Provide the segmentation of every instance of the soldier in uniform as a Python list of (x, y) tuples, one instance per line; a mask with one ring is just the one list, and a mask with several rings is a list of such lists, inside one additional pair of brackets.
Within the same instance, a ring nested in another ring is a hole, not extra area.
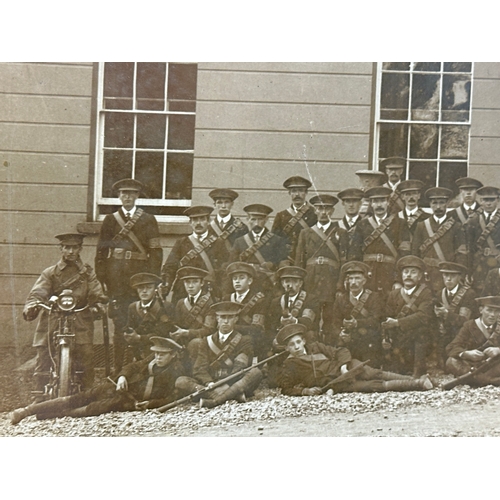
[(333, 322), (331, 330), (333, 334), (325, 343), (349, 349), (353, 357), (361, 361), (370, 360), (373, 367), (380, 367), (381, 361), (381, 336), (380, 325), (384, 318), (385, 303), (380, 293), (369, 290), (366, 286), (371, 267), (362, 262), (352, 261), (344, 264), (341, 270), (341, 276), (345, 277), (347, 290), (338, 296), (333, 306)]
[(163, 289), (166, 295), (172, 290), (172, 303), (177, 303), (184, 293), (182, 283), (174, 279), (179, 268), (186, 266), (204, 269), (209, 272), (205, 280), (213, 289), (214, 295), (220, 297), (223, 277), (222, 266), (229, 260), (229, 254), (224, 240), (219, 238), (215, 232), (211, 229), (209, 217), (214, 208), (206, 206), (193, 206), (183, 212), (189, 216), (193, 231), (191, 235), (180, 238), (175, 243), (162, 268)]
[(399, 258), (410, 253), (410, 234), (407, 224), (397, 216), (388, 214), (388, 200), (391, 193), (390, 189), (382, 186), (368, 189), (365, 194), (370, 200), (374, 215), (361, 220), (356, 226), (351, 241), (351, 247), (348, 254), (348, 260), (364, 261), (372, 268), (372, 276), (367, 286), (373, 291), (379, 291), (385, 294), (389, 293), (398, 277), (396, 270), (396, 263)]
[(305, 200), (309, 189), (312, 185), (310, 181), (299, 176), (293, 176), (284, 181), (283, 186), (288, 190), (292, 203), (288, 209), (277, 213), (271, 231), (275, 234), (285, 239), (287, 246), (287, 255), (291, 262), (294, 256), (299, 235), (302, 230), (312, 226), (317, 222), (316, 214), (313, 207)]
[[(296, 324), (283, 327), (277, 335), (276, 342), (284, 347), (288, 354), (280, 371), (279, 384), (284, 395), (293, 396), (308, 396), (319, 395), (326, 391), (328, 383), (360, 364), (359, 360), (352, 358), (349, 350), (344, 347), (333, 347), (317, 342), (306, 341), (304, 325)], [(433, 384), (427, 374), (417, 379), (412, 377), (380, 370), (365, 365), (360, 373), (347, 380), (332, 387), (332, 392), (374, 392), (424, 390), (432, 390)]]
[(472, 268), (473, 286), (478, 291), (481, 289), (489, 271), (498, 267), (497, 257), (499, 257), (500, 252), (497, 246), (500, 244), (500, 212), (498, 206), (500, 191), (497, 187), (485, 186), (477, 190), (477, 195), (481, 197), (483, 212), (469, 219), (465, 226), (466, 236), (470, 254), (472, 261)]
[(397, 189), (402, 179), (405, 167), (406, 167), (406, 159), (401, 157), (390, 157), (379, 161), (379, 168), (381, 171), (385, 171), (388, 179), (384, 186), (390, 188), (392, 192), (389, 198), (389, 204), (388, 211), (389, 215), (397, 213), (405, 208), (405, 204), (401, 198)]
[[(49, 267), (42, 272), (27, 297), (23, 312), (24, 320), (31, 321), (36, 319), (40, 311), (39, 302), (48, 303), (51, 297), (61, 295), (64, 290), (71, 290), (76, 300), (76, 310), (88, 306), (96, 306), (107, 301), (100, 284), (94, 272), (90, 266), (83, 263), (80, 257), (84, 235), (69, 233), (55, 236), (59, 241), (61, 257), (57, 264)], [(94, 379), (93, 351), (94, 319), (94, 314), (89, 308), (77, 313), (72, 324), (72, 329), (75, 336), (75, 362), (83, 371), (83, 377), (82, 384), (85, 389), (91, 387)], [(47, 310), (43, 309), (35, 332), (33, 344), (37, 351), (34, 374), (34, 388), (36, 393), (43, 394), (45, 385), (49, 382), (49, 371), (51, 364), (48, 348), (48, 333), (52, 334), (57, 329), (58, 321), (57, 315), (50, 315)]]
[(481, 182), (475, 179), (468, 177), (456, 179), (455, 183), (459, 189), (462, 202), (458, 207), (451, 212), (451, 215), (462, 224), (465, 224), (470, 217), (481, 211), (481, 208), (479, 204), (476, 200), (476, 191), (484, 185)]
[(161, 337), (150, 337), (153, 344), (149, 349), (154, 353), (142, 360), (127, 365), (119, 372), (116, 383), (106, 381), (97, 385), (90, 389), (71, 396), (61, 397), (15, 410), (11, 415), (11, 423), (16, 424), (30, 415), (36, 415), (38, 419), (56, 418), (66, 416), (77, 417), (94, 416), (115, 411), (127, 411), (153, 409), (167, 404), (177, 399), (175, 388), (175, 381), (184, 374), (183, 368), (178, 358), (178, 354), (183, 348), (170, 339)]
[(397, 190), (405, 206), (402, 210), (397, 213), (398, 217), (406, 221), (410, 232), (410, 236), (413, 237), (418, 222), (424, 221), (431, 216), (423, 211), (418, 205), (424, 185), (420, 180), (409, 180), (401, 181), (397, 187)]
[(424, 281), (425, 263), (418, 257), (410, 255), (399, 259), (397, 266), (402, 278), (403, 287), (392, 291), (389, 295), (386, 307), (386, 321), (382, 323), (382, 347), (386, 351), (384, 367), (400, 373), (413, 373), (413, 377), (418, 377), (426, 373), (426, 359), (431, 343), (431, 333), (429, 329), (434, 317), (431, 290), (426, 286)]
[(111, 300), (109, 312), (114, 324), (113, 342), (114, 354), (114, 368), (116, 373), (122, 366), (126, 345), (123, 334), (127, 319), (128, 305), (136, 300), (137, 296), (136, 291), (130, 287), (130, 277), (138, 273), (145, 272), (159, 275), (162, 262), (162, 250), (160, 243), (158, 224), (154, 216), (145, 212), (140, 208), (136, 207), (136, 202), (143, 187), (141, 183), (133, 179), (124, 179), (113, 184), (113, 189), (118, 191), (122, 207), (116, 212), (106, 215), (102, 224), (96, 250), (95, 265), (97, 277), (106, 287), (106, 291)]
[(346, 260), (349, 244), (348, 232), (332, 222), (331, 218), (334, 212), (334, 206), (340, 201), (334, 196), (325, 194), (312, 197), (310, 202), (314, 207), (318, 221), (313, 227), (301, 231), (294, 260), (297, 266), (305, 268), (307, 272), (304, 284), (305, 290), (315, 294), (320, 300), (320, 313), (317, 321), (322, 323), (323, 335), (329, 335), (328, 327), (332, 325), (332, 309), (337, 289), (341, 266)]
[[(359, 170), (354, 173), (358, 176), (360, 182), (360, 186), (363, 191), (364, 192), (373, 187), (378, 187), (383, 185), (387, 179), (387, 175), (383, 172), (372, 170)], [(364, 217), (373, 215), (373, 212), (370, 203), (369, 199), (365, 197), (362, 202), (359, 213), (362, 218)]]
[[(453, 341), (446, 348), (447, 358), (446, 367), (447, 371), (455, 376), (459, 376), (469, 372), (472, 368), (476, 368), (480, 363), (492, 357), (500, 355), (500, 323), (498, 319), (500, 314), (500, 296), (488, 296), (475, 299), (479, 305), (480, 315), (476, 319), (465, 322)], [(485, 372), (475, 374), (473, 384), (478, 386), (491, 385), (500, 385), (500, 368), (498, 364)]]
[[(242, 308), (241, 304), (233, 302), (220, 302), (211, 306), (217, 317), (217, 330), (211, 335), (203, 339), (193, 369), (193, 378), (187, 377), (180, 377), (176, 382), (176, 387), (184, 394), (192, 393), (221, 379), (238, 372), (250, 366), (253, 359), (253, 352), (252, 341), (250, 337), (239, 332), (237, 328), (238, 316)], [(207, 392), (200, 401), (200, 407), (211, 408), (233, 399), (241, 402), (251, 395), (258, 386), (263, 377), (261, 371), (257, 368), (253, 368), (240, 378)]]
[(499, 253), (496, 257), (497, 261), (497, 267), (489, 270), (481, 292), (479, 296), (491, 296), (500, 295), (500, 243), (495, 248), (499, 249)]
[(349, 233), (352, 234), (356, 225), (361, 219), (360, 211), (364, 194), (361, 189), (353, 188), (348, 188), (338, 193), (338, 197), (341, 201), (344, 208), (345, 215), (340, 220), (335, 223), (340, 228), (345, 230)]
[(437, 319), (438, 325), (438, 334), (436, 340), (436, 350), (437, 360), (440, 368), (443, 368), (446, 360), (445, 348), (453, 339), (464, 323), (472, 317), (477, 317), (477, 308), (475, 300), (476, 294), (471, 288), (469, 284), (465, 282), (465, 278), (467, 271), (466, 267), (453, 262), (439, 262), (439, 269), (442, 275), (444, 286), (441, 291), (437, 295), (437, 301), (434, 305), (434, 313)]
[(438, 265), (442, 261), (456, 262), (462, 265), (467, 265), (467, 251), (465, 243), (465, 235), (461, 223), (456, 221), (451, 215), (447, 215), (446, 209), (448, 200), (452, 196), (452, 192), (445, 188), (435, 187), (427, 190), (425, 194), (429, 200), (433, 215), (424, 221), (417, 223), (411, 246), (412, 254), (422, 258), (426, 265), (431, 287), (436, 293), (440, 291), (442, 280)]

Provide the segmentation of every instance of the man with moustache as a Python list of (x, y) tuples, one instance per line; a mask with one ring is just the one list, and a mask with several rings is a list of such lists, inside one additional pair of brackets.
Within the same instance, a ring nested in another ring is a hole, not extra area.
[(423, 211), (419, 206), (419, 201), (421, 197), (421, 192), (424, 186), (423, 182), (419, 180), (412, 180), (401, 181), (397, 187), (397, 191), (399, 192), (400, 196), (404, 203), (404, 209), (398, 212), (398, 217), (406, 221), (412, 238), (416, 228), (417, 223), (427, 219), (430, 215)]
[[(365, 193), (369, 189), (373, 187), (378, 187), (383, 185), (387, 179), (386, 173), (382, 172), (373, 170), (359, 170), (355, 172), (359, 179), (361, 190)], [(359, 210), (359, 214), (362, 218), (373, 215), (373, 212), (370, 203), (369, 199), (365, 197), (362, 201), (361, 206)]]
[(379, 163), (379, 169), (384, 172), (384, 169), (388, 179), (384, 185), (392, 190), (389, 200), (388, 213), (391, 214), (397, 213), (404, 208), (404, 203), (399, 194), (397, 188), (402, 179), (403, 174), (406, 166), (406, 160), (401, 157), (391, 157), (381, 160)]

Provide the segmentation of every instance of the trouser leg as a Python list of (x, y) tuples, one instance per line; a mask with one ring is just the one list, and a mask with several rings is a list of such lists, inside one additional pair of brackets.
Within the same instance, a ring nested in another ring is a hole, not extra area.
[(93, 344), (76, 344), (74, 352), (75, 356), (75, 369), (83, 371), (82, 378), (81, 376), (82, 389), (86, 390), (91, 388), (93, 384), (95, 375), (94, 367), (93, 350)]
[(51, 362), (47, 346), (36, 346), (36, 352), (35, 365), (33, 377), (34, 379), (34, 386), (33, 388), (36, 394), (34, 401), (39, 402), (43, 397), (42, 395), (45, 391), (45, 385), (49, 383), (50, 379), (50, 370)]

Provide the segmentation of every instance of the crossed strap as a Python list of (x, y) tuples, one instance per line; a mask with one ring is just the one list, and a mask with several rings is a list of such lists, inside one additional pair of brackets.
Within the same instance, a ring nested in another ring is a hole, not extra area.
[(339, 252), (337, 248), (334, 244), (330, 238), (336, 231), (336, 227), (332, 227), (330, 231), (326, 233), (319, 229), (317, 225), (316, 225), (311, 228), (322, 240), (322, 244), (317, 250), (311, 258), (315, 257), (318, 252), (324, 243), (332, 253), (337, 261), (340, 262), (341, 260)]
[(214, 268), (211, 261), (206, 252), (206, 250), (212, 246), (217, 240), (217, 236), (213, 235), (209, 235), (200, 243), (192, 233), (188, 238), (194, 248), (189, 251), (186, 255), (181, 258), (180, 263), (180, 267), (184, 266), (191, 260), (198, 256), (201, 257), (208, 271), (213, 274), (214, 272)]
[(210, 294), (208, 293), (201, 296), (194, 306), (191, 307), (191, 305), (186, 297), (185, 304), (190, 322), (191, 326), (197, 323), (203, 325), (204, 322), (203, 313), (210, 298)]
[(438, 240), (446, 233), (452, 228), (456, 221), (452, 218), (450, 218), (440, 226), (438, 230), (434, 234), (434, 232), (431, 226), (430, 217), (424, 221), (425, 227), (429, 236), (429, 238), (423, 242), (419, 249), (420, 254), (423, 255), (432, 244), (437, 256), (441, 261), (445, 261), (446, 259), (440, 245), (437, 240)]
[(125, 223), (119, 211), (112, 213), (116, 221), (117, 221), (121, 228), (120, 232), (115, 235), (113, 239), (114, 240), (125, 237), (128, 237), (136, 246), (139, 249), (140, 253), (147, 257), (147, 253), (144, 247), (140, 241), (132, 230), (136, 223), (144, 212), (141, 208), (138, 208), (131, 219)]
[(308, 203), (304, 203), (296, 212), (290, 207), (288, 207), (287, 212), (293, 216), (288, 222), (283, 229), (283, 232), (289, 236), (297, 223), (300, 223), (303, 228), (306, 229), (310, 226), (303, 219), (310, 207)]
[(411, 313), (414, 313), (418, 311), (418, 308), (415, 303), (418, 298), (423, 291), (426, 287), (422, 284), (414, 293), (411, 297), (412, 298), (408, 297), (403, 288), (400, 289), (400, 293), (405, 302), (405, 304), (402, 308), (400, 312), (397, 316), (397, 318), (403, 318), (407, 316)]
[(248, 247), (246, 250), (240, 253), (240, 260), (245, 261), (254, 254), (258, 261), (261, 265), (266, 262), (259, 249), (263, 246), (270, 240), (273, 235), (273, 232), (268, 232), (259, 240), (253, 243), (248, 233), (244, 235), (244, 241), (247, 243)]
[(392, 254), (394, 258), (397, 258), (398, 253), (395, 247), (389, 238), (385, 233), (386, 230), (394, 219), (394, 215), (392, 215), (383, 220), (379, 226), (373, 217), (370, 217), (367, 219), (374, 230), (364, 241), (364, 250), (373, 242), (380, 237)]
[(445, 307), (454, 311), (457, 307), (467, 291), (471, 287), (467, 285), (462, 285), (464, 286), (460, 286), (457, 292), (454, 296), (451, 302), (448, 303), (446, 290), (447, 289), (443, 288), (442, 293), (442, 302)]
[(485, 223), (484, 214), (480, 214), (479, 221), (481, 226), (482, 232), (478, 239), (476, 243), (477, 247), (481, 247), (484, 243), (486, 241), (491, 249), (496, 251), (497, 250), (493, 241), (490, 235), (495, 228), (496, 224), (500, 219), (500, 211), (499, 209), (491, 219), (487, 225)]
[(233, 366), (233, 362), (229, 358), (236, 348), (242, 337), (242, 335), (238, 332), (236, 332), (233, 338), (221, 349), (217, 346), (213, 338), (217, 333), (211, 335), (207, 337), (207, 342), (210, 349), (217, 357), (210, 364), (211, 367), (214, 367), (217, 363), (224, 362), (229, 369)]
[(372, 292), (368, 289), (365, 289), (359, 299), (357, 299), (350, 294), (349, 295), (349, 299), (351, 303), (354, 306), (351, 312), (351, 316), (355, 318), (360, 314), (364, 317), (368, 317), (369, 313), (364, 307), (364, 306)]

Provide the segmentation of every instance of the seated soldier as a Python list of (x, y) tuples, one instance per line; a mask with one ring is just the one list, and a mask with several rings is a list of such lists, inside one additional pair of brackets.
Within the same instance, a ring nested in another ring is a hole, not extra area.
[(353, 357), (362, 361), (371, 360), (371, 366), (381, 366), (381, 338), (380, 325), (384, 318), (384, 301), (379, 292), (374, 292), (365, 287), (371, 268), (363, 262), (351, 261), (343, 265), (341, 269), (342, 281), (346, 282), (347, 291), (338, 296), (333, 306), (333, 323), (332, 328), (333, 336), (326, 341), (327, 344), (345, 347), (349, 349)]
[(178, 358), (178, 353), (183, 349), (180, 345), (170, 339), (161, 337), (150, 337), (153, 344), (150, 348), (154, 353), (147, 358), (127, 365), (122, 369), (117, 378), (117, 382), (106, 381), (90, 389), (71, 396), (61, 397), (41, 403), (37, 403), (18, 409), (11, 413), (11, 423), (16, 424), (30, 415), (35, 415), (40, 419), (54, 418), (66, 416), (77, 417), (94, 416), (114, 411), (124, 411), (153, 409), (169, 403), (177, 399), (175, 388), (175, 380), (184, 374), (184, 370)]
[[(193, 378), (182, 376), (176, 382), (176, 386), (183, 395), (191, 394), (205, 387), (210, 387), (213, 383), (250, 366), (253, 358), (253, 350), (251, 338), (240, 333), (237, 329), (238, 315), (242, 308), (240, 304), (226, 301), (212, 305), (211, 309), (215, 312), (217, 323), (217, 331), (211, 335), (202, 339), (193, 368)], [(211, 408), (233, 399), (244, 402), (258, 386), (263, 377), (261, 372), (257, 367), (249, 371), (242, 377), (207, 392), (204, 398), (200, 400), (200, 407)]]
[(254, 290), (252, 286), (255, 275), (254, 267), (250, 264), (242, 262), (234, 262), (229, 265), (226, 271), (231, 280), (234, 292), (223, 297), (223, 301), (229, 301), (241, 304), (242, 306), (237, 324), (237, 329), (243, 334), (251, 335), (255, 355), (262, 359), (265, 357), (266, 352), (261, 352), (264, 342), (264, 321), (268, 305), (264, 293)]
[[(500, 266), (500, 253), (495, 256), (497, 262), (497, 266), (489, 270), (485, 280), (484, 285), (482, 289), (481, 296), (493, 296), (500, 295)], [(500, 251), (500, 244), (495, 247)]]
[(169, 332), (176, 328), (173, 323), (174, 311), (174, 307), (168, 302), (163, 302), (156, 293), (156, 288), (162, 281), (160, 277), (156, 275), (148, 273), (139, 273), (132, 276), (130, 280), (130, 286), (136, 290), (140, 300), (129, 305), (127, 324), (123, 334), (125, 342), (131, 347), (136, 360), (142, 359), (150, 355), (150, 338), (154, 336), (169, 337)]
[(444, 287), (438, 295), (437, 300), (434, 305), (434, 313), (437, 319), (438, 325), (435, 341), (435, 353), (439, 368), (444, 369), (446, 358), (445, 348), (453, 339), (464, 323), (472, 317), (477, 317), (476, 294), (468, 284), (464, 283), (467, 272), (467, 268), (459, 264), (452, 262), (439, 262), (439, 269), (443, 276)]
[[(456, 376), (464, 375), (487, 359), (500, 355), (500, 322), (498, 321), (500, 313), (500, 295), (475, 298), (479, 305), (480, 314), (478, 318), (465, 322), (453, 341), (446, 348), (446, 352), (449, 357), (446, 362), (446, 371)], [(480, 386), (489, 385), (500, 385), (500, 366), (498, 364), (485, 372), (479, 373), (474, 376), (474, 385)]]
[[(351, 358), (349, 350), (343, 347), (333, 347), (317, 342), (308, 342), (305, 335), (306, 329), (302, 323), (284, 326), (278, 333), (276, 340), (278, 344), (283, 346), (289, 354), (283, 363), (278, 379), (283, 394), (291, 396), (302, 396), (319, 395), (328, 390), (327, 385), (342, 374), (359, 365), (359, 361)], [(383, 371), (365, 365), (360, 373), (345, 381), (331, 386), (332, 392), (378, 392), (393, 391), (426, 390), (432, 389), (433, 385), (427, 374), (417, 380), (409, 376)]]
[(398, 260), (397, 267), (402, 277), (403, 287), (390, 292), (386, 307), (387, 320), (382, 323), (382, 347), (386, 351), (383, 365), (385, 369), (403, 373), (412, 373), (416, 377), (424, 374), (426, 370), (426, 358), (430, 343), (430, 334), (429, 327), (434, 318), (432, 302), (432, 291), (424, 284), (425, 263), (419, 258), (415, 256), (406, 256)]

